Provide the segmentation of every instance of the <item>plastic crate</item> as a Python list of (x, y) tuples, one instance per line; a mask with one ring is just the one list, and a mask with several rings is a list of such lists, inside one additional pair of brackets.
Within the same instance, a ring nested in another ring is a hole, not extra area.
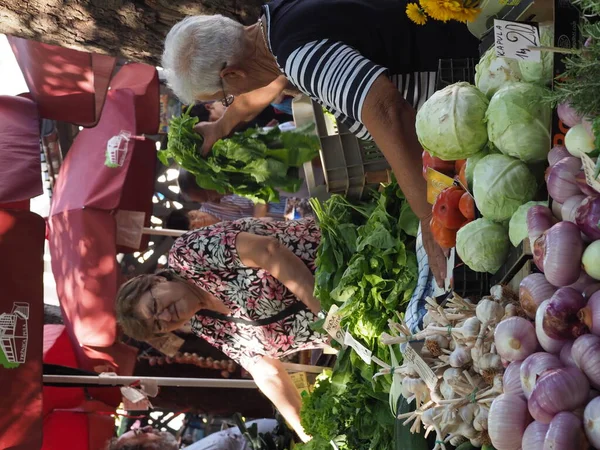
[(328, 192), (341, 194), (352, 200), (357, 200), (365, 198), (371, 190), (376, 190), (380, 183), (388, 180), (389, 164), (377, 146), (372, 141), (363, 141), (356, 138), (343, 123), (339, 122), (331, 115), (324, 113), (322, 107), (313, 101), (313, 108), (317, 132), (321, 143), (320, 155)]
[(460, 259), (457, 254), (455, 267), (453, 271), (453, 290), (459, 295), (464, 298), (470, 298), (477, 301), (486, 295), (489, 295), (491, 285), (490, 282), (490, 274), (480, 272), (476, 272), (468, 268)]
[(475, 73), (475, 67), (477, 63), (477, 60), (473, 58), (466, 58), (464, 59), (443, 59), (439, 60), (437, 77), (436, 90), (440, 90), (452, 84), (459, 82), (468, 82), (474, 85)]

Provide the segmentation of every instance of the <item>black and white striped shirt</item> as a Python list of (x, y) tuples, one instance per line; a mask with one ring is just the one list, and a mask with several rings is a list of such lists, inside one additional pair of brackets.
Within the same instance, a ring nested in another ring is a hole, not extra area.
[[(370, 139), (370, 135), (362, 122), (362, 110), (365, 100), (374, 81), (383, 74), (391, 80), (409, 103), (417, 110), (435, 91), (439, 52), (448, 52), (448, 44), (441, 40), (442, 31), (448, 31), (447, 25), (428, 24), (420, 29), (406, 18), (404, 3), (396, 0), (275, 0), (263, 7), (269, 46), (283, 74), (302, 92), (330, 111), (360, 139)], [(477, 54), (477, 40), (463, 27), (465, 31), (453, 33), (453, 44), (463, 40), (472, 43), (459, 51)]]

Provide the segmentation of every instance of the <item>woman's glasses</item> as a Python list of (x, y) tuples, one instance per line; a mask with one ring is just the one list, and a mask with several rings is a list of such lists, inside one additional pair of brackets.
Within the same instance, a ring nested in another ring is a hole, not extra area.
[[(221, 104), (225, 107), (229, 107), (234, 101), (235, 97), (231, 94), (227, 95), (225, 91), (223, 79), (224, 78), (220, 77), (220, 81), (223, 94), (223, 98), (220, 100)], [(223, 67), (223, 69), (225, 69), (227, 65), (226, 63)]]

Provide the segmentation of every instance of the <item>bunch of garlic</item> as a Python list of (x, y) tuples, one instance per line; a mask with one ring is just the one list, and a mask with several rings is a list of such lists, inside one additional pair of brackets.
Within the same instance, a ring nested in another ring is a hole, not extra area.
[[(490, 405), (495, 398), (502, 393), (502, 377), (504, 366), (494, 347), (494, 328), (504, 318), (519, 314), (515, 296), (505, 288), (493, 287), (491, 296), (484, 297), (477, 305), (455, 294), (441, 306), (432, 298), (427, 299), (427, 309), (422, 330), (412, 334), (404, 320), (390, 323), (391, 334), (384, 333), (380, 338), (383, 343), (390, 345), (424, 341), (420, 356), (437, 377), (436, 389), (431, 389), (419, 376), (413, 366), (406, 362), (392, 371), (403, 376), (402, 393), (409, 403), (416, 400), (416, 408), (414, 412), (399, 415), (398, 419), (404, 419), (404, 424), (411, 424), (411, 432), (419, 432), (422, 422), (428, 434), (434, 430), (437, 436), (435, 450), (446, 448), (445, 444), (458, 445), (468, 440), (476, 447), (490, 442), (487, 432), (487, 419)], [(381, 373), (389, 373), (391, 369), (383, 369)]]

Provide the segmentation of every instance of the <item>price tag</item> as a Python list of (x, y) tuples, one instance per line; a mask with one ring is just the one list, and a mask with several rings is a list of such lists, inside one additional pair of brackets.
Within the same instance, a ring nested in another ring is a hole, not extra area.
[(371, 360), (372, 352), (361, 344), (361, 343), (357, 341), (352, 337), (350, 333), (346, 331), (344, 338), (344, 345), (348, 345), (354, 349), (362, 360), (367, 364), (371, 364)]
[(325, 320), (324, 328), (331, 337), (344, 346), (344, 332), (341, 328), (340, 324), (342, 317), (336, 313), (339, 309), (336, 305), (332, 305), (329, 311)]
[(428, 166), (426, 175), (427, 181), (427, 202), (433, 205), (437, 197), (442, 191), (448, 187), (452, 186), (454, 182), (453, 178), (447, 176), (429, 167)]
[(300, 372), (291, 374), (289, 374), (297, 390), (301, 394), (305, 391), (310, 393), (311, 391), (307, 376), (305, 372)]
[(540, 50), (532, 49), (532, 47), (540, 47), (540, 39), (539, 30), (537, 24), (529, 23), (513, 22), (495, 19), (494, 22), (494, 29), (496, 56), (524, 61), (541, 62), (541, 57)]
[(438, 378), (433, 371), (421, 357), (419, 353), (410, 345), (412, 344), (407, 344), (404, 353), (404, 358), (414, 369), (425, 382), (431, 391), (435, 391), (437, 384)]
[(125, 386), (120, 388), (120, 390), (124, 398), (135, 404), (147, 398), (142, 391), (139, 390), (135, 388)]
[(591, 158), (584, 154), (582, 154), (581, 157), (587, 183), (591, 187), (595, 190), (600, 193), (600, 182), (598, 179), (594, 179), (595, 164)]

